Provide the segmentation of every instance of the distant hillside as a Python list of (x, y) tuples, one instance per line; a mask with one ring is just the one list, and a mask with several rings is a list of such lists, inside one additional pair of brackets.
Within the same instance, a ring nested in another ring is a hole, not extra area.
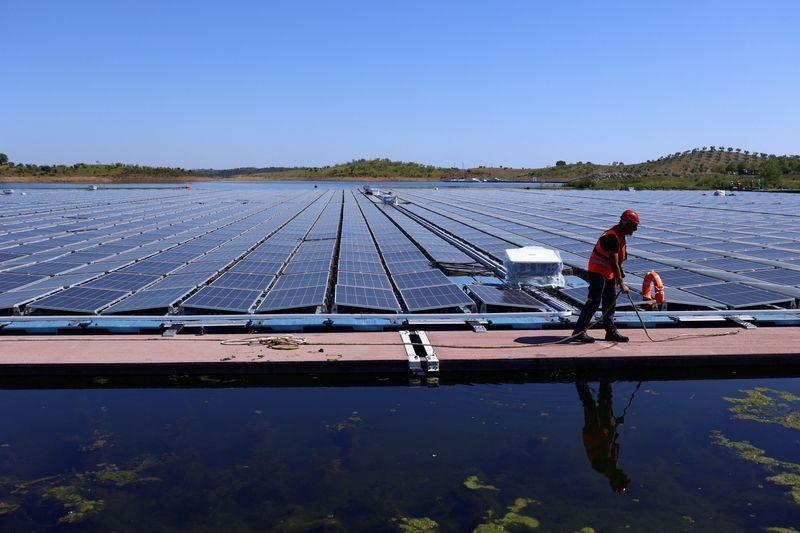
[(385, 180), (410, 180), (429, 181), (481, 179), (503, 181), (522, 180), (529, 181), (533, 174), (531, 169), (517, 169), (506, 167), (480, 167), (469, 169), (448, 168), (409, 162), (394, 161), (385, 158), (371, 160), (361, 159), (329, 166), (262, 171), (241, 173), (233, 177), (240, 179), (303, 180)]
[(0, 163), (0, 182), (75, 182), (98, 183), (179, 182), (191, 181), (202, 179), (203, 175), (181, 168), (140, 166), (120, 163), (110, 164), (91, 164), (79, 163), (72, 165), (48, 165), (16, 164), (5, 159), (4, 163)]
[(613, 188), (624, 186), (631, 186), (643, 188), (725, 188), (741, 180), (746, 183), (760, 181), (765, 188), (796, 188), (800, 186), (800, 156), (792, 155), (779, 156), (772, 154), (751, 152), (732, 148), (719, 148), (712, 146), (692, 149), (663, 156), (657, 159), (635, 164), (613, 163), (609, 165), (596, 165), (589, 163), (564, 164), (537, 171), (544, 179), (560, 179), (578, 187)]
[(155, 167), (121, 164), (30, 165), (14, 164), (0, 153), (0, 181), (112, 183), (143, 183), (201, 181), (219, 179), (236, 181), (253, 180), (261, 181), (286, 180), (381, 181), (385, 180), (424, 181), (515, 181), (566, 182), (571, 186), (582, 188), (613, 188), (626, 187), (649, 188), (726, 188), (737, 181), (760, 183), (768, 188), (800, 188), (800, 156), (781, 156), (738, 149), (710, 146), (678, 152), (640, 163), (628, 164), (621, 162), (602, 164), (581, 161), (573, 163), (558, 161), (552, 166), (541, 168), (481, 167), (467, 169), (449, 168), (385, 159), (361, 159), (325, 167), (244, 167), (218, 170), (208, 169), (185, 170), (181, 168)]

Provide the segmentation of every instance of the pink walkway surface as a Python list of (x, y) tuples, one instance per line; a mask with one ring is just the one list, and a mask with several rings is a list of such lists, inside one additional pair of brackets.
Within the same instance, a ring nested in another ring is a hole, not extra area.
[[(222, 341), (252, 338), (259, 335), (179, 335), (172, 337), (136, 335), (58, 336), (0, 336), (0, 375), (44, 375), (110, 373), (132, 374), (205, 373), (309, 373), (408, 372), (407, 354), (398, 332), (374, 333), (321, 333), (297, 334), (311, 343), (294, 350), (278, 350), (262, 345), (224, 345)], [(745, 330), (732, 327), (712, 329), (661, 329), (650, 332), (655, 339), (672, 339), (665, 342), (650, 342), (641, 330), (626, 330), (632, 342), (623, 344), (600, 341), (593, 344), (547, 344), (569, 335), (568, 331), (517, 330), (476, 333), (469, 331), (428, 331), (428, 337), (441, 363), (440, 372), (514, 369), (631, 368), (710, 366), (800, 365), (800, 328), (790, 327)]]

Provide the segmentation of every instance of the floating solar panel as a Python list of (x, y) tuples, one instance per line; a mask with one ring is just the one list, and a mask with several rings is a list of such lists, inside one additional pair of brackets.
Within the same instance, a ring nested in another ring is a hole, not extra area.
[(406, 261), (408, 262), (391, 263), (386, 265), (393, 275), (430, 270), (432, 266), (429, 261)]
[(668, 287), (685, 287), (695, 285), (711, 284), (720, 282), (721, 281), (717, 278), (682, 269), (676, 269), (672, 270), (667, 270), (657, 271), (663, 283)]
[(642, 258), (630, 257), (623, 264), (624, 271), (629, 272), (645, 272), (653, 270), (657, 271), (661, 269), (669, 268), (666, 264)]
[(749, 250), (743, 253), (750, 257), (754, 257), (773, 260), (782, 260), (800, 257), (800, 252), (774, 249), (760, 249), (758, 250)]
[(69, 272), (80, 273), (94, 273), (99, 274), (109, 272), (113, 270), (116, 270), (132, 263), (126, 259), (121, 261), (113, 262), (97, 262), (81, 266), (81, 267)]
[(76, 269), (81, 265), (77, 264), (61, 262), (57, 261), (49, 261), (47, 262), (39, 263), (16, 268), (10, 271), (12, 272), (36, 275), (54, 275)]
[(309, 273), (284, 275), (279, 277), (272, 290), (279, 290), (300, 288), (310, 286), (318, 286), (322, 285), (327, 286), (329, 274), (328, 272), (313, 272)]
[(208, 286), (201, 289), (182, 304), (182, 307), (187, 308), (205, 309), (236, 312), (246, 312), (251, 308), (258, 298), (262, 291), (258, 290), (249, 290)]
[(131, 265), (121, 270), (121, 272), (127, 273), (164, 275), (174, 271), (183, 266), (181, 263), (167, 262), (161, 262), (148, 259)]
[(226, 261), (199, 261), (190, 263), (173, 272), (176, 274), (199, 273), (214, 273), (224, 268), (230, 262)]
[(735, 272), (770, 268), (770, 266), (765, 264), (747, 260), (735, 258), (724, 258), (720, 259), (697, 262), (699, 267), (710, 267), (728, 271), (731, 272)]
[(273, 278), (272, 274), (255, 274), (232, 272), (227, 272), (213, 281), (211, 286), (216, 287), (227, 287), (231, 288), (263, 291), (269, 285)]
[(737, 283), (719, 283), (719, 284), (694, 287), (685, 289), (687, 291), (722, 303), (733, 308), (761, 306), (764, 305), (784, 303), (791, 301), (793, 298), (779, 293), (763, 289), (748, 286)]
[(377, 274), (384, 274), (385, 272), (382, 264), (378, 262), (345, 261), (339, 261), (338, 267), (340, 272), (342, 271)]
[(124, 299), (118, 303), (101, 312), (104, 314), (127, 313), (137, 311), (142, 311), (160, 309), (165, 309), (171, 306), (182, 297), (186, 295), (191, 289), (187, 287), (156, 288), (140, 291)]
[(94, 314), (105, 307), (124, 296), (126, 292), (104, 289), (80, 287), (72, 287), (37, 301), (27, 306), (30, 308), (80, 313)]
[(245, 259), (231, 266), (228, 272), (275, 275), (278, 273), (283, 266), (283, 263), (262, 261), (253, 261)]
[(779, 285), (794, 286), (800, 286), (800, 271), (777, 268), (776, 269), (772, 269), (749, 272), (745, 273), (744, 275), (759, 281), (771, 283)]
[(24, 274), (19, 274), (8, 272), (4, 273), (0, 273), (0, 292), (6, 291), (22, 287), (43, 279), (46, 276), (40, 276)]
[(171, 274), (152, 285), (148, 289), (188, 288), (193, 288), (202, 284), (214, 274), (210, 273), (180, 273), (181, 271), (176, 272), (178, 273)]
[(358, 287), (379, 288), (391, 290), (392, 286), (388, 277), (384, 274), (375, 274), (343, 271), (339, 271), (338, 276), (338, 284), (349, 286)]
[(717, 258), (721, 257), (722, 254), (694, 249), (688, 249), (684, 250), (674, 251), (663, 254), (670, 258), (675, 259), (689, 260), (694, 259), (700, 259)]
[(12, 309), (16, 307), (42, 296), (47, 293), (39, 289), (22, 288), (22, 289), (0, 293), (0, 309)]
[(446, 309), (472, 305), (475, 303), (459, 288), (453, 284), (438, 286), (406, 289), (400, 291), (403, 301), (410, 312), (438, 309)]
[(309, 286), (291, 289), (281, 290), (271, 290), (266, 296), (258, 308), (256, 312), (266, 312), (302, 308), (314, 307), (324, 305), (327, 288), (326, 284), (317, 286)]
[(335, 294), (334, 301), (337, 306), (364, 309), (384, 310), (398, 312), (401, 310), (400, 306), (392, 290), (379, 288), (358, 286), (352, 286), (337, 284), (335, 288)]
[(400, 290), (417, 287), (424, 287), (449, 284), (452, 282), (439, 270), (430, 269), (422, 271), (403, 274), (394, 274), (393, 277), (395, 284)]
[(487, 285), (468, 285), (467, 290), (476, 297), (482, 305), (510, 308), (545, 310), (549, 307), (525, 292), (519, 289), (500, 288)]
[(158, 279), (160, 276), (120, 273), (111, 273), (84, 284), (83, 286), (88, 287), (117, 290), (127, 292), (133, 292), (140, 289)]
[(329, 259), (324, 261), (301, 261), (297, 262), (293, 261), (286, 266), (284, 270), (284, 274), (296, 274), (310, 272), (318, 272), (322, 271), (326, 272), (330, 270), (331, 262)]

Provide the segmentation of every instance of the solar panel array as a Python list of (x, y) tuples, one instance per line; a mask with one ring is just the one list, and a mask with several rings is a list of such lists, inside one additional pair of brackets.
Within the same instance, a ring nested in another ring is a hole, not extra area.
[[(740, 193), (735, 196), (717, 197), (702, 192), (620, 191), (546, 191), (497, 189), (476, 191), (467, 189), (441, 190), (398, 190), (399, 197), (408, 203), (400, 208), (427, 221), (500, 261), (506, 248), (530, 245), (538, 245), (560, 249), (564, 264), (585, 270), (591, 249), (599, 235), (618, 221), (619, 213), (628, 208), (638, 210), (643, 224), (628, 244), (629, 259), (624, 264), (626, 279), (633, 288), (639, 285), (650, 269), (659, 272), (668, 288), (667, 298), (671, 302), (696, 307), (721, 308), (740, 308), (795, 305), (800, 293), (800, 200), (793, 196), (758, 193)], [(578, 294), (580, 290), (567, 289), (562, 292), (568, 297)]]
[[(353, 190), (174, 190), (126, 189), (92, 191), (31, 189), (27, 195), (3, 195), (0, 208), (0, 312), (94, 314), (376, 312), (459, 312), (466, 309), (519, 310), (546, 309), (547, 305), (524, 293), (467, 281), (466, 290), (445, 274), (474, 266), (474, 259), (452, 244), (456, 240), (480, 253), (499, 260), (510, 246), (541, 245), (559, 249), (566, 264), (583, 270), (597, 235), (615, 223), (620, 212), (631, 207), (639, 212), (644, 224), (629, 242), (629, 257), (624, 266), (630, 286), (637, 287), (648, 270), (657, 270), (666, 284), (669, 303), (704, 308), (788, 307), (800, 296), (800, 196), (741, 192), (724, 198), (696, 192), (546, 191), (541, 190), (404, 188), (398, 191), (400, 207), (389, 206)], [(561, 294), (573, 303), (585, 297), (585, 289), (565, 289)]]

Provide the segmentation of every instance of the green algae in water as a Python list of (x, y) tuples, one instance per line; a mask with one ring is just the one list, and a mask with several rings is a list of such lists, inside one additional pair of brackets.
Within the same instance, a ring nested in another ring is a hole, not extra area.
[(438, 531), (439, 527), (437, 522), (427, 517), (418, 518), (404, 517), (392, 520), (397, 523), (398, 529), (406, 533), (421, 533)]
[(539, 521), (532, 517), (521, 512), (528, 506), (539, 503), (537, 500), (525, 498), (517, 498), (512, 505), (508, 507), (506, 514), (501, 517), (494, 519), (491, 511), (487, 512), (486, 517), (487, 521), (477, 526), (474, 530), (475, 533), (496, 533), (509, 531), (528, 530), (539, 528)]
[(0, 500), (0, 516), (7, 515), (19, 510), (20, 505), (15, 503)]
[(463, 483), (465, 487), (471, 490), (487, 490), (498, 491), (499, 489), (495, 486), (482, 483), (478, 476), (472, 475), (467, 478)]
[(790, 488), (789, 496), (793, 499), (794, 503), (800, 505), (800, 464), (780, 460), (766, 456), (765, 451), (752, 445), (746, 441), (739, 442), (728, 439), (720, 431), (712, 431), (711, 436), (715, 443), (731, 450), (743, 459), (762, 465), (766, 470), (777, 473), (767, 478), (767, 480), (777, 485)]
[(729, 409), (734, 419), (747, 420), (770, 424), (777, 424), (789, 429), (795, 429), (800, 430), (800, 397), (791, 393), (766, 387), (756, 387), (752, 389), (742, 389), (738, 391), (746, 395), (742, 398), (722, 397), (726, 401), (733, 404)]
[(76, 523), (81, 522), (102, 511), (104, 504), (104, 500), (94, 500), (86, 498), (81, 495), (80, 487), (73, 485), (64, 485), (60, 486), (49, 487), (43, 491), (43, 497), (47, 498), (51, 498), (61, 503), (68, 513), (59, 518), (59, 523)]
[(769, 533), (799, 533), (797, 529), (792, 528), (776, 527), (768, 527), (763, 530)]

